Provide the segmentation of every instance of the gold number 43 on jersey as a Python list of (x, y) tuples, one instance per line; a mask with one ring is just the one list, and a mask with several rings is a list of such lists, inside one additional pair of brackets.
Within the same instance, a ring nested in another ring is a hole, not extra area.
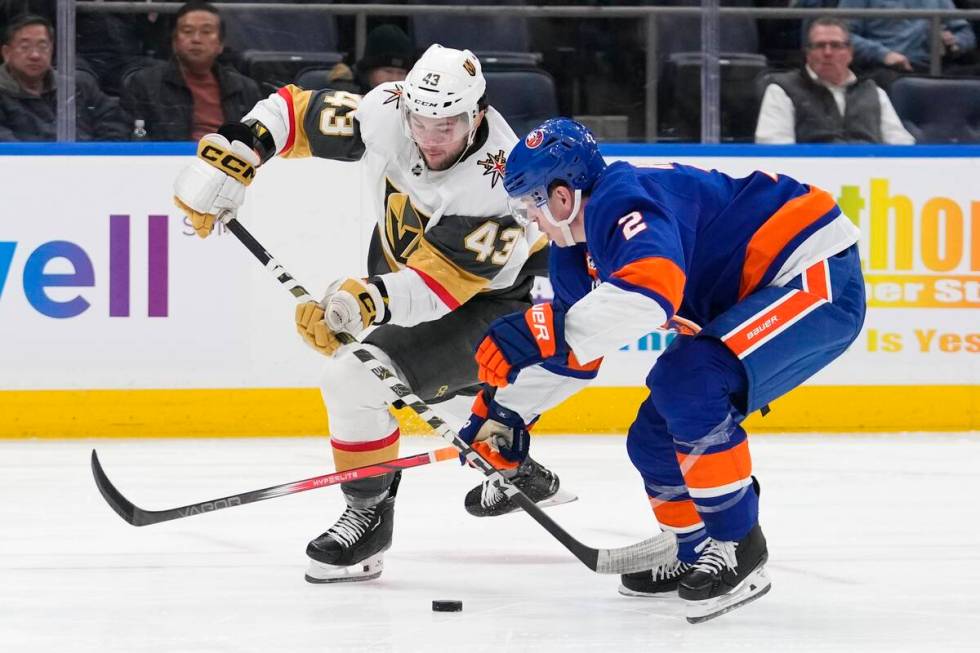
[[(487, 221), (464, 238), (464, 244), (468, 250), (475, 252), (477, 261), (483, 263), (489, 258), (495, 265), (504, 265), (508, 260), (513, 248), (524, 231), (519, 227), (506, 228), (501, 231), (499, 225), (492, 221)], [(501, 246), (497, 249), (498, 240)]]
[(323, 97), (324, 108), (320, 111), (319, 122), (319, 128), (322, 134), (329, 136), (353, 136), (354, 132), (353, 125), (353, 112), (358, 106), (361, 96), (356, 94), (343, 91), (335, 91)]

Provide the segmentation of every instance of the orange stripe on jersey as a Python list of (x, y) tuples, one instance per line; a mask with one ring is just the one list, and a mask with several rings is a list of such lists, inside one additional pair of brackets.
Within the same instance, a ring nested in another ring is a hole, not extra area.
[(307, 157), (311, 156), (310, 146), (305, 130), (304, 121), (313, 92), (302, 89), (294, 85), (289, 85), (278, 89), (277, 94), (284, 99), (287, 105), (287, 111), (289, 122), (289, 131), (286, 144), (279, 154), (284, 158)]
[(662, 526), (676, 528), (683, 528), (696, 525), (702, 521), (691, 499), (662, 502), (650, 496), (650, 502), (657, 520)]
[[(752, 469), (747, 440), (743, 441), (729, 450), (699, 455), (677, 453), (677, 457), (682, 469), (685, 482), (689, 490), (712, 488), (731, 484), (749, 477)], [(691, 465), (688, 470), (685, 465)]]
[(686, 278), (684, 271), (674, 262), (669, 259), (661, 257), (649, 257), (636, 260), (619, 269), (612, 276), (620, 279), (632, 285), (654, 291), (666, 299), (671, 305), (675, 313), (682, 300)]
[(556, 354), (556, 342), (553, 310), (551, 304), (534, 304), (524, 315), (528, 328), (538, 347), (543, 358), (548, 358)]
[(603, 356), (583, 364), (579, 362), (573, 351), (569, 351), (568, 362), (568, 368), (579, 371), (591, 372), (599, 369), (603, 360)]
[(822, 260), (806, 269), (803, 278), (803, 289), (807, 292), (829, 301), (830, 299), (830, 290), (829, 267), (826, 260)]
[(739, 293), (740, 300), (755, 290), (776, 257), (793, 238), (811, 224), (833, 209), (836, 204), (832, 196), (824, 190), (812, 186), (807, 194), (788, 201), (767, 220), (755, 233), (748, 244), (742, 271)]
[(737, 357), (742, 358), (775, 336), (787, 327), (796, 322), (825, 301), (816, 295), (794, 290), (750, 318), (722, 337), (722, 340)]

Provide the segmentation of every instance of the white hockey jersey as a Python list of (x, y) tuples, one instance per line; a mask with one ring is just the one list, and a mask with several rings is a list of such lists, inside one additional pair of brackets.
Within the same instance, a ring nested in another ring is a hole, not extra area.
[(546, 238), (533, 226), (525, 231), (511, 217), (502, 180), (506, 158), (517, 137), (497, 111), (489, 106), (473, 142), (456, 165), (445, 171), (429, 171), (418, 149), (404, 129), (400, 105), (403, 87), (397, 81), (380, 85), (364, 96), (328, 89), (308, 92), (290, 84), (256, 105), (242, 120), (257, 120), (273, 137), (277, 154), (284, 157), (317, 157), (348, 161), (362, 160), (373, 188), (371, 218), (377, 222), (368, 263), (371, 274), (380, 275), (388, 292), (391, 322), (405, 326), (439, 318), (480, 293), (507, 290), (530, 275), (546, 273)]

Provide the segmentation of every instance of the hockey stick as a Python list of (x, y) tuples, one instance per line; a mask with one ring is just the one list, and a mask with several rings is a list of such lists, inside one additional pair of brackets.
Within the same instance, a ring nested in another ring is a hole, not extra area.
[(436, 450), (352, 469), (332, 473), (252, 491), (164, 510), (145, 510), (133, 504), (111, 483), (104, 471), (94, 448), (91, 457), (92, 471), (99, 491), (112, 509), (130, 525), (143, 526), (182, 518), (301, 492), (433, 463), (458, 458), (458, 451), (453, 447), (445, 447)]
[[(440, 436), (452, 444), (472, 466), (476, 467), (515, 503), (534, 519), (590, 569), (599, 573), (620, 574), (647, 570), (673, 563), (676, 558), (677, 545), (674, 534), (668, 531), (633, 545), (611, 549), (598, 549), (587, 546), (575, 539), (459, 436), (398, 378), (392, 371), (363, 347), (354, 347), (353, 354), (404, 403), (408, 406)], [(315, 301), (305, 289), (271, 255), (236, 218), (231, 218), (224, 224), (253, 255), (300, 301)], [(338, 333), (338, 338), (345, 344), (360, 344), (355, 338), (345, 333)]]

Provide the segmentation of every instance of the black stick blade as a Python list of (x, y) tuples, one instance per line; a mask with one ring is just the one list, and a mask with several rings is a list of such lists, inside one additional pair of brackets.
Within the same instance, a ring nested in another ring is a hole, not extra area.
[(99, 461), (96, 450), (92, 449), (91, 464), (94, 479), (97, 487), (105, 500), (114, 511), (124, 520), (131, 525), (138, 526), (146, 525), (139, 518), (141, 510), (123, 496), (108, 479)]

